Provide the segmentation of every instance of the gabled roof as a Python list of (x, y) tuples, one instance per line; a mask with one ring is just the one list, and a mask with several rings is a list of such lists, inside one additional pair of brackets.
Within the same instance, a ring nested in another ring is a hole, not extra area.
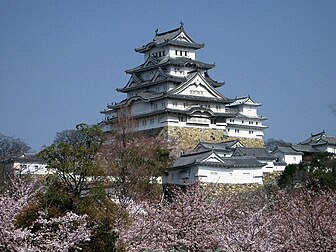
[[(267, 117), (265, 117), (257, 115), (256, 116), (241, 114), (243, 113), (238, 113), (237, 118), (248, 119), (256, 119), (263, 120), (267, 120)], [(228, 104), (230, 105), (227, 105), (228, 108), (231, 104)]]
[(195, 42), (191, 38), (185, 31), (182, 22), (180, 27), (172, 30), (160, 33), (158, 33), (158, 29), (157, 28), (156, 34), (153, 40), (145, 45), (135, 49), (136, 53), (137, 52), (143, 53), (153, 48), (154, 47), (161, 47), (167, 45), (175, 45), (179, 46), (192, 48), (197, 49), (204, 47), (204, 44), (200, 44)]
[[(219, 156), (214, 150), (208, 150), (204, 151), (181, 155), (182, 156), (176, 160), (172, 166), (168, 168), (168, 170), (175, 169), (186, 168), (195, 165), (213, 166), (227, 168), (246, 168), (261, 167), (265, 166), (254, 157), (240, 157), (242, 156), (225, 158)], [(216, 162), (210, 161), (208, 160), (216, 160)], [(211, 157), (211, 159), (208, 158)]]
[(318, 153), (319, 151), (317, 150), (312, 146), (308, 144), (299, 144), (295, 145), (292, 145), (292, 148), (297, 151), (305, 153)]
[(289, 155), (302, 155), (303, 153), (294, 149), (291, 147), (278, 147), (271, 153), (273, 154), (279, 152)]
[(247, 96), (245, 97), (237, 98), (237, 97), (233, 100), (235, 101), (230, 104), (226, 106), (237, 106), (242, 105), (257, 106), (261, 106), (261, 104), (259, 103), (254, 102), (250, 97), (251, 96)]
[[(231, 101), (220, 93), (210, 84), (205, 79), (200, 72), (196, 72), (188, 76), (188, 77), (187, 81), (181, 84), (168, 92), (168, 95), (183, 95), (183, 93), (182, 92), (187, 89), (192, 85), (200, 85), (210, 93), (214, 99), (222, 100), (222, 101), (226, 103), (230, 103)], [(184, 94), (186, 97), (187, 95)]]
[[(208, 70), (214, 68), (215, 64), (210, 64), (200, 61), (194, 60), (189, 58), (181, 57), (176, 57), (172, 58), (170, 57), (166, 57), (159, 59), (158, 58), (154, 56), (150, 56), (146, 61), (146, 62), (138, 66), (131, 69), (124, 71), (128, 74), (141, 72), (155, 68), (164, 66), (169, 65), (176, 65), (190, 67), (190, 68)], [(148, 64), (151, 63), (153, 64)]]
[(270, 154), (266, 149), (267, 148), (253, 148), (241, 147), (237, 147), (234, 152), (233, 155), (234, 156), (244, 156), (255, 157), (259, 160), (272, 160), (276, 158)]
[(311, 137), (307, 139), (300, 143), (300, 144), (307, 145), (315, 146), (322, 145), (336, 145), (336, 137), (334, 136), (327, 136), (325, 132), (326, 131), (322, 131), (322, 132), (315, 134), (311, 134)]
[(219, 152), (223, 151), (228, 152), (228, 151), (232, 151), (232, 148), (234, 148), (234, 146), (238, 144), (238, 145), (243, 146), (239, 141), (240, 140), (231, 140), (229, 141), (221, 142), (217, 143), (209, 142), (202, 142), (198, 143), (198, 145), (193, 149), (195, 150), (201, 147), (202, 147), (205, 149), (211, 150), (212, 149)]

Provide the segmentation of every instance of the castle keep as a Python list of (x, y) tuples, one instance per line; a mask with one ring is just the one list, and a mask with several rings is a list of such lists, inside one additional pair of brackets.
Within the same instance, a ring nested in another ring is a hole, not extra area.
[(186, 32), (182, 22), (180, 27), (163, 33), (156, 32), (154, 39), (145, 45), (135, 49), (135, 51), (144, 55), (144, 63), (125, 72), (131, 77), (125, 86), (116, 90), (126, 94), (127, 98), (118, 103), (108, 105), (106, 109), (101, 112), (105, 117), (101, 125), (104, 131), (111, 131), (120, 116), (120, 111), (127, 107), (127, 111), (134, 121), (133, 130), (149, 132), (178, 139), (180, 144), (183, 149), (193, 148), (199, 141), (206, 141), (219, 142), (239, 138), (244, 145), (257, 147), (263, 145), (263, 132), (267, 127), (262, 124), (266, 118), (258, 115), (257, 109), (261, 104), (255, 102), (248, 96), (234, 99), (225, 97), (217, 89), (225, 83), (211, 79), (209, 72), (215, 65), (197, 60), (196, 55), (197, 50), (202, 49), (205, 45), (195, 42)]

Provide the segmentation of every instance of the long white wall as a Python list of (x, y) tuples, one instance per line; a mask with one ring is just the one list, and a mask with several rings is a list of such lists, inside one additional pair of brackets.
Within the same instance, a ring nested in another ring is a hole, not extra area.
[(210, 167), (200, 166), (198, 167), (192, 167), (191, 169), (177, 170), (169, 171), (168, 176), (164, 178), (164, 183), (175, 184), (181, 185), (186, 184), (194, 183), (198, 181), (206, 183), (232, 184), (239, 184), (256, 183), (261, 184), (263, 183), (262, 178), (262, 168), (239, 168), (235, 169), (231, 168)]

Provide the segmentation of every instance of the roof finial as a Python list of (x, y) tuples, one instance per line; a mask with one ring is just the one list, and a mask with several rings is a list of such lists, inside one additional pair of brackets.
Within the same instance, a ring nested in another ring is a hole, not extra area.
[(157, 37), (159, 29), (157, 28), (155, 31), (155, 34)]
[(184, 24), (181, 20), (180, 25), (180, 27), (183, 28)]

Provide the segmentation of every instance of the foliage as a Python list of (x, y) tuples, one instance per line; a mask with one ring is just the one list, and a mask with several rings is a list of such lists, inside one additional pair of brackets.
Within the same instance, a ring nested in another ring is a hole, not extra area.
[(58, 133), (54, 142), (51, 146), (47, 147), (39, 153), (39, 156), (46, 160), (50, 169), (54, 171), (59, 179), (65, 184), (68, 191), (76, 196), (80, 196), (87, 183), (88, 178), (91, 177), (93, 183), (93, 177), (97, 176), (101, 174), (96, 164), (96, 156), (103, 140), (103, 136), (101, 130), (96, 126), (89, 127), (85, 124), (76, 125), (76, 130)]
[(68, 130), (57, 133), (56, 137), (52, 145), (40, 152), (39, 156), (47, 160), (48, 165), (55, 173), (47, 178), (44, 191), (37, 193), (34, 201), (29, 204), (19, 215), (17, 219), (17, 225), (22, 228), (28, 228), (39, 220), (39, 214), (42, 210), (47, 218), (56, 220), (65, 216), (70, 212), (74, 213), (80, 216), (87, 216), (87, 229), (91, 231), (91, 237), (90, 241), (81, 242), (80, 246), (83, 251), (115, 251), (115, 245), (114, 244), (117, 237), (115, 230), (116, 221), (121, 215), (117, 206), (108, 197), (105, 191), (104, 186), (103, 172), (99, 167), (97, 163), (97, 158), (99, 154), (99, 150), (103, 141), (103, 135), (100, 129), (96, 126), (89, 127), (88, 125), (81, 124), (76, 126), (76, 130)]
[(293, 164), (286, 166), (285, 170), (280, 177), (278, 183), (281, 188), (289, 187), (291, 188), (300, 186), (311, 187), (317, 189), (322, 187), (323, 188), (336, 189), (336, 162), (335, 155), (330, 153), (319, 153), (311, 162), (307, 163)]
[(103, 152), (106, 163), (107, 174), (112, 178), (111, 182), (111, 186), (114, 192), (114, 195), (122, 205), (126, 205), (131, 200), (137, 200), (149, 198), (159, 198), (162, 194), (162, 187), (158, 181), (159, 177), (163, 174), (165, 168), (170, 164), (171, 160), (166, 142), (163, 138), (147, 136), (135, 133), (133, 134), (129, 133), (127, 136), (116, 134), (110, 137), (110, 139), (105, 142)]
[(15, 225), (16, 221), (16, 216), (26, 208), (32, 200), (34, 196), (33, 183), (28, 184), (17, 178), (15, 178), (12, 183), (13, 187), (10, 193), (6, 193), (0, 194), (0, 251), (38, 251), (67, 251), (71, 248), (74, 249), (79, 242), (90, 239), (90, 230), (87, 226), (86, 215), (78, 215), (72, 212), (68, 212), (63, 216), (55, 218), (48, 218), (45, 212), (39, 212), (37, 219), (31, 222), (31, 224), (24, 228), (20, 228)]
[(115, 245), (118, 235), (116, 229), (116, 225), (119, 221), (127, 218), (126, 214), (122, 208), (121, 208), (109, 198), (103, 188), (93, 188), (87, 196), (81, 200), (78, 208), (78, 212), (87, 214), (91, 223), (94, 227), (92, 231), (92, 237), (90, 241), (82, 244), (83, 251), (104, 251), (111, 252), (116, 251)]
[(4, 190), (9, 186), (8, 184), (10, 181), (11, 172), (10, 168), (13, 168), (6, 165), (6, 161), (7, 161), (13, 158), (21, 155), (30, 150), (30, 148), (22, 139), (6, 136), (0, 133), (0, 191)]
[(30, 150), (30, 148), (22, 139), (6, 136), (0, 133), (0, 161), (1, 161), (15, 157), (16, 157)]

